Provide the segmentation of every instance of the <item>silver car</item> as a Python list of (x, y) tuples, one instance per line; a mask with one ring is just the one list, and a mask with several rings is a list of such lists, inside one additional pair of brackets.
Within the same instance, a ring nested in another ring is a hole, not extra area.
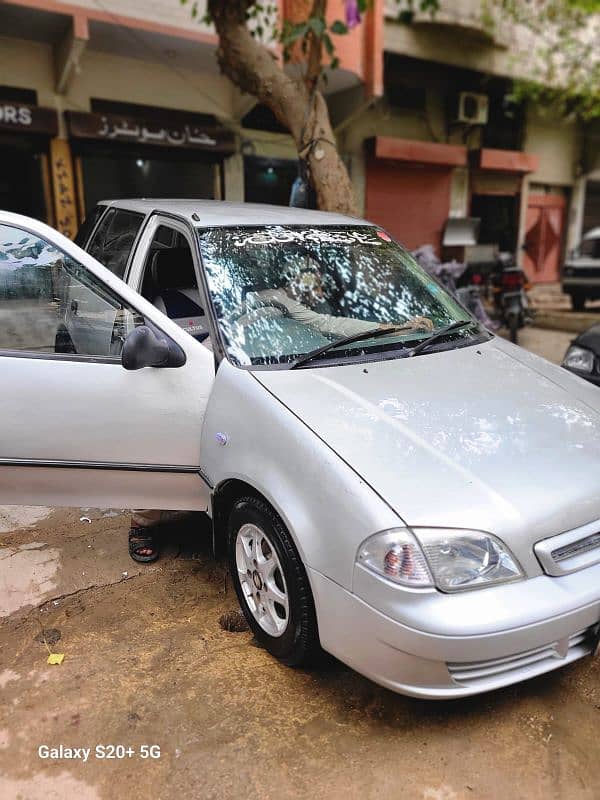
[(147, 200), (104, 203), (95, 210), (76, 245), (40, 222), (0, 211), (1, 503), (206, 510), (212, 519), (216, 542), (223, 542), (240, 604), (257, 639), (275, 656), (290, 666), (314, 662), (324, 650), (393, 691), (428, 698), (454, 698), (493, 689), (549, 671), (595, 652), (600, 632), (600, 394), (595, 386), (489, 333), (417, 266), (409, 254), (376, 225), (339, 215), (293, 209), (195, 201)]

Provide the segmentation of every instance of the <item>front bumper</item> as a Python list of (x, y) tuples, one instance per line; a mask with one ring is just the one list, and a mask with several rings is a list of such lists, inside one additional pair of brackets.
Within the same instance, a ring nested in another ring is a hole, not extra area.
[[(541, 576), (509, 585), (452, 595), (412, 592), (392, 587), (400, 601), (394, 610), (388, 605), (385, 614), (315, 570), (309, 570), (317, 611), (320, 638), (323, 648), (357, 671), (384, 687), (403, 694), (430, 699), (448, 699), (476, 694), (509, 685), (561, 667), (591, 653), (595, 649), (600, 621), (600, 564), (560, 578)], [(418, 607), (435, 611), (418, 623)], [(470, 604), (473, 610), (470, 619), (467, 611)], [(510, 599), (502, 605), (503, 596)]]
[(564, 293), (568, 294), (576, 292), (581, 294), (585, 294), (587, 298), (594, 299), (600, 296), (600, 277), (590, 277), (577, 275), (571, 276), (563, 276), (562, 281), (562, 288)]

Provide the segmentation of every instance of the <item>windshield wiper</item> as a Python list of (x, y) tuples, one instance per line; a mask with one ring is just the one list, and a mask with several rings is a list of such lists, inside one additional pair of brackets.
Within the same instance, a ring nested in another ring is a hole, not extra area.
[(436, 341), (448, 334), (454, 331), (457, 331), (467, 326), (476, 324), (474, 320), (458, 320), (444, 327), (433, 333), (415, 346), (408, 352), (408, 356), (411, 357), (417, 355), (425, 350)]
[(301, 356), (291, 363), (289, 369), (294, 369), (336, 348), (365, 339), (375, 338), (399, 332), (414, 331), (415, 327), (403, 325), (401, 326), (393, 326), (382, 328), (378, 326), (372, 329), (359, 333), (344, 337), (313, 350)]

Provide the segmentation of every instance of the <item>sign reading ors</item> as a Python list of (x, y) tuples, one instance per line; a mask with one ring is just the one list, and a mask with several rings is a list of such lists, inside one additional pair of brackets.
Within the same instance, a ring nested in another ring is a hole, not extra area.
[(20, 103), (4, 102), (0, 100), (0, 130), (9, 130), (51, 136), (56, 136), (58, 129), (58, 121), (57, 112), (52, 109)]

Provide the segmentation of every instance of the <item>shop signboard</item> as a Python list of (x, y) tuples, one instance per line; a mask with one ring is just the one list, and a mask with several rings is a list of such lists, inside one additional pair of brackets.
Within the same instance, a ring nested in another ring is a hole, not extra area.
[(74, 138), (97, 140), (103, 140), (107, 142), (126, 142), (142, 145), (153, 145), (181, 149), (193, 148), (228, 156), (235, 151), (235, 141), (233, 132), (227, 128), (202, 124), (198, 124), (193, 115), (184, 116), (179, 112), (172, 121), (164, 118), (148, 118), (128, 116), (106, 113), (67, 112), (70, 135)]
[(57, 112), (53, 109), (18, 102), (0, 101), (0, 131), (12, 131), (23, 133), (40, 134), (53, 137), (57, 135), (58, 129), (58, 119)]

